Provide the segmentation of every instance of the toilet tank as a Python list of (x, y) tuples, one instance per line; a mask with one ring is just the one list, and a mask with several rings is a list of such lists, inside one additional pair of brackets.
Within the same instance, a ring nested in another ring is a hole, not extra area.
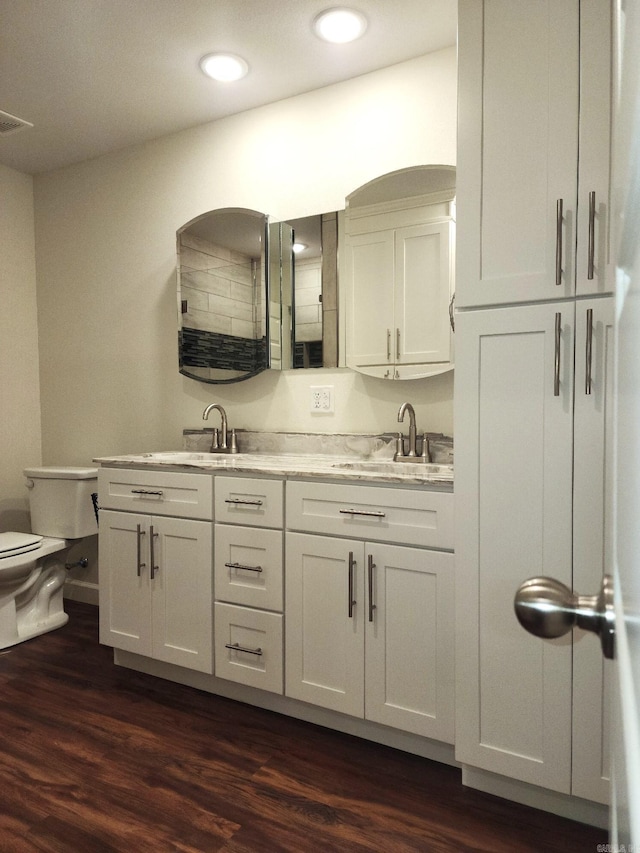
[(32, 467), (24, 470), (29, 491), (32, 532), (44, 536), (67, 539), (78, 539), (98, 532), (92, 494), (97, 492), (97, 468), (79, 467)]

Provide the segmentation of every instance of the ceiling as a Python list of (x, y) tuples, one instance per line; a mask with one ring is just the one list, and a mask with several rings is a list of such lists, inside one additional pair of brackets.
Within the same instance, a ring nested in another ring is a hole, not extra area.
[[(328, 45), (316, 37), (310, 27), (317, 13), (334, 5), (328, 0), (119, 0), (0, 0), (0, 109), (35, 126), (0, 136), (0, 164), (35, 175), (357, 76), (456, 44), (456, 0), (357, 0), (353, 6), (366, 15), (370, 24), (364, 36), (349, 45)], [(216, 83), (203, 75), (198, 66), (201, 56), (218, 50), (243, 55), (250, 67), (249, 75), (235, 84)]]

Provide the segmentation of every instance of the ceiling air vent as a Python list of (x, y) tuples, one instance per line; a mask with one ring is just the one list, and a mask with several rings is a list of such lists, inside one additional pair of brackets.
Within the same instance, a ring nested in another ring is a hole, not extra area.
[(33, 124), (0, 110), (0, 136), (5, 136), (25, 128), (33, 127)]

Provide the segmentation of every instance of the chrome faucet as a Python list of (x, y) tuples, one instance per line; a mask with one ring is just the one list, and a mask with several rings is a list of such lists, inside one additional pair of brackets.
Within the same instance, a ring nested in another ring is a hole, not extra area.
[(219, 432), (217, 428), (214, 428), (213, 432), (211, 448), (211, 453), (238, 453), (237, 449), (235, 429), (231, 429), (231, 441), (228, 445), (228, 425), (226, 412), (220, 404), (209, 404), (203, 412), (203, 420), (207, 420), (211, 410), (215, 409), (220, 413), (221, 419), (221, 427)]
[(415, 412), (413, 407), (410, 403), (406, 402), (401, 405), (398, 414), (398, 421), (399, 423), (403, 422), (406, 411), (409, 413), (409, 450), (408, 454), (402, 454), (411, 457), (416, 457), (416, 439), (417, 433)]
[(430, 463), (430, 456), (429, 437), (427, 433), (424, 433), (422, 441), (422, 453), (418, 456), (417, 447), (417, 433), (415, 412), (413, 407), (409, 402), (405, 402), (401, 406), (398, 413), (398, 423), (403, 422), (406, 411), (409, 415), (409, 451), (405, 455), (404, 448), (404, 440), (401, 433), (398, 433), (396, 441), (396, 451), (394, 457), (394, 461), (406, 461)]

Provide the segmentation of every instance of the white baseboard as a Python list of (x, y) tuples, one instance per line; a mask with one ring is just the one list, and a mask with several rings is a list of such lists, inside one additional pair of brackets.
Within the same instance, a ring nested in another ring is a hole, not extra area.
[(464, 785), (512, 801), (573, 820), (606, 829), (609, 823), (609, 810), (608, 806), (552, 791), (515, 780), (466, 765), (462, 765), (462, 781)]
[(97, 584), (74, 579), (67, 579), (64, 586), (63, 597), (70, 600), (86, 603), (98, 606), (99, 602), (99, 589)]

